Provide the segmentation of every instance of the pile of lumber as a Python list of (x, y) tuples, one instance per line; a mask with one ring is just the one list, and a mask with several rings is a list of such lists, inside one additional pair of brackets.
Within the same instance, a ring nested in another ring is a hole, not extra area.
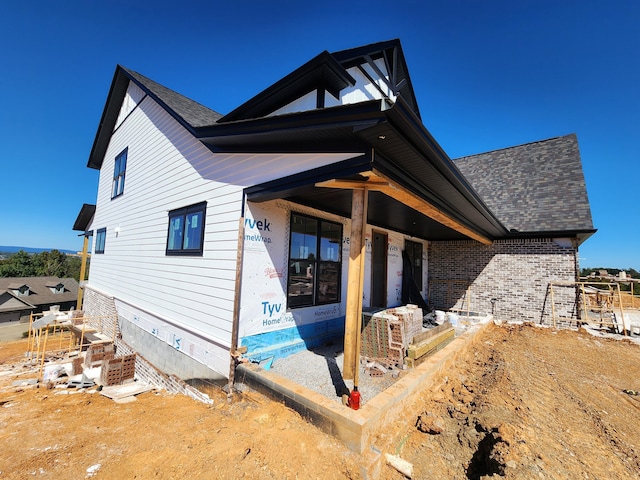
[(446, 321), (441, 325), (437, 326), (414, 337), (407, 350), (406, 364), (411, 368), (415, 367), (424, 361), (430, 356), (451, 342), (455, 337), (455, 330), (450, 322)]

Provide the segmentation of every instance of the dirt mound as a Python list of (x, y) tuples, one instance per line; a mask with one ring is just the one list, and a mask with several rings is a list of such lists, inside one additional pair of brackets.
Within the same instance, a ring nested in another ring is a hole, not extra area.
[[(442, 379), (442, 387), (417, 401), (413, 410), (418, 413), (416, 426), (398, 429), (395, 451), (414, 465), (414, 478), (448, 478), (471, 479), (502, 477), (516, 479), (548, 478), (577, 479), (621, 479), (640, 478), (640, 397), (624, 393), (640, 388), (640, 346), (623, 340), (600, 339), (584, 333), (536, 328), (531, 326), (507, 326), (500, 328), (494, 327), (485, 332), (475, 348), (467, 352)], [(425, 417), (438, 420), (440, 434), (423, 428)]]
[[(628, 342), (602, 339), (585, 334), (523, 326), (491, 327), (480, 333), (475, 342), (437, 382), (440, 387), (419, 398), (405, 416), (378, 434), (375, 446), (384, 453), (395, 454), (413, 464), (413, 478), (473, 479), (478, 478), (586, 478), (619, 479), (640, 478), (640, 397), (630, 394), (640, 390), (640, 346)], [(214, 395), (212, 407), (184, 397), (155, 392), (139, 394), (134, 402), (119, 404), (97, 393), (71, 393), (66, 390), (13, 386), (15, 380), (35, 377), (23, 365), (26, 342), (0, 343), (0, 477), (8, 479), (37, 478), (150, 478), (361, 479), (371, 459), (349, 452), (342, 444), (305, 422), (297, 413), (256, 393), (246, 392), (234, 404), (227, 404), (225, 394)], [(380, 478), (405, 478), (390, 466), (380, 466)]]

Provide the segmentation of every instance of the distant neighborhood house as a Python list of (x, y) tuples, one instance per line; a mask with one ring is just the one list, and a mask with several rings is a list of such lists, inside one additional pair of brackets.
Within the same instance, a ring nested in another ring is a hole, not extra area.
[(31, 313), (39, 313), (58, 307), (62, 311), (70, 310), (76, 307), (78, 288), (78, 282), (72, 278), (61, 278), (49, 276), (47, 277), (14, 277), (0, 278), (0, 323), (26, 321)]

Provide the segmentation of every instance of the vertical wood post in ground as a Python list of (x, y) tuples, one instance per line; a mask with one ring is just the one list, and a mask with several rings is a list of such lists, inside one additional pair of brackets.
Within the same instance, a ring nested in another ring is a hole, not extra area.
[[(622, 332), (624, 336), (627, 336), (627, 331), (625, 328), (625, 319), (622, 297), (620, 287), (620, 283), (616, 282), (618, 296), (620, 308), (621, 320), (622, 328)], [(614, 303), (612, 300), (612, 308), (613, 310), (613, 305)]]
[(368, 200), (368, 188), (353, 189), (352, 200), (350, 247), (347, 288), (346, 315), (345, 322), (343, 379), (354, 379), (354, 385), (358, 385), (358, 369), (361, 335), (363, 281), (366, 245), (365, 240)]
[(83, 293), (83, 288), (82, 284), (85, 280), (87, 259), (88, 251), (88, 244), (89, 236), (85, 234), (84, 237), (81, 266), (79, 278), (79, 285), (77, 299), (76, 309), (80, 310), (82, 309)]
[(239, 224), (237, 244), (236, 273), (235, 281), (234, 302), (230, 350), (230, 368), (228, 382), (227, 402), (230, 403), (233, 399), (233, 392), (238, 355), (237, 350), (240, 309), (241, 294), (244, 239), (245, 232), (244, 227), (244, 205), (243, 212), (239, 219)]

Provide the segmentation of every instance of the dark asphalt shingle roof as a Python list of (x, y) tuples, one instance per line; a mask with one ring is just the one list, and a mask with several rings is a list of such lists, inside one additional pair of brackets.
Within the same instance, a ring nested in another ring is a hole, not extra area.
[(187, 122), (191, 127), (195, 128), (213, 125), (222, 115), (207, 107), (164, 86), (134, 71), (121, 67), (126, 72), (146, 90), (162, 102), (174, 112)]
[[(71, 302), (77, 300), (77, 294), (79, 286), (77, 281), (73, 278), (61, 278), (53, 276), (46, 277), (12, 277), (0, 278), (0, 292), (10, 291), (25, 285), (29, 286), (30, 296), (18, 297), (22, 300), (36, 306)], [(50, 291), (49, 284), (55, 286), (61, 282), (64, 286), (64, 293), (54, 293)]]
[(461, 158), (454, 160), (455, 164), (498, 219), (510, 230), (521, 232), (540, 232), (577, 231), (593, 229), (593, 226), (576, 134), (564, 136)]

